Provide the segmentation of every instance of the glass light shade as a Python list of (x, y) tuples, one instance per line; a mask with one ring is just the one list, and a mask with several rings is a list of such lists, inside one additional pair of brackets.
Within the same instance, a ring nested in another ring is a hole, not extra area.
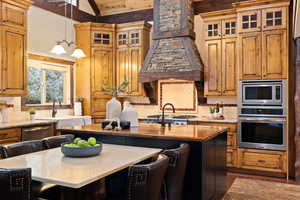
[(61, 44), (56, 44), (51, 51), (51, 53), (52, 53), (59, 55), (67, 53), (66, 52), (64, 48)]
[(77, 58), (81, 58), (86, 57), (86, 56), (82, 49), (76, 48), (72, 54), (71, 56)]

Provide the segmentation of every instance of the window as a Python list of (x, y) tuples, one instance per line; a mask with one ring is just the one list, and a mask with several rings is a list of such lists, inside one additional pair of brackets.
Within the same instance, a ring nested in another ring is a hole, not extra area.
[(27, 68), (28, 84), (28, 92), (27, 97), (22, 99), (22, 105), (28, 109), (28, 107), (34, 107), (38, 109), (47, 109), (51, 108), (53, 101), (60, 102), (63, 108), (72, 107), (72, 93), (72, 66), (70, 65), (54, 63), (37, 60), (33, 60), (29, 59)]

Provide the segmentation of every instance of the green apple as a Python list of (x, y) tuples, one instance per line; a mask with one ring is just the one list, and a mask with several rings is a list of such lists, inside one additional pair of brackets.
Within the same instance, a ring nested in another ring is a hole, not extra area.
[(94, 137), (90, 137), (88, 140), (88, 144), (92, 146), (95, 146), (97, 143), (96, 139)]
[(79, 137), (78, 137), (74, 139), (73, 143), (76, 144), (81, 140), (83, 140)]
[(87, 145), (89, 145), (87, 141), (83, 140), (79, 140), (81, 141), (78, 141), (77, 146), (81, 148), (85, 148), (89, 146)]

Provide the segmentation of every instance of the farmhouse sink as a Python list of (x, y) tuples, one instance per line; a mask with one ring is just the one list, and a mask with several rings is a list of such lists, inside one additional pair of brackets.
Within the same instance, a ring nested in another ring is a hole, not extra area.
[(59, 116), (52, 118), (54, 117), (46, 117), (36, 118), (39, 120), (50, 120), (57, 121), (57, 123), (56, 128), (60, 128), (76, 126), (82, 126), (87, 125), (92, 123), (91, 116), (74, 116), (68, 115), (70, 116)]

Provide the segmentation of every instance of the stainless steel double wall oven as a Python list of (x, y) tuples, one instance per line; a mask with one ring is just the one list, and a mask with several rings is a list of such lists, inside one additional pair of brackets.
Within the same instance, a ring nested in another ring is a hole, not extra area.
[(280, 150), (284, 151), (286, 148), (286, 132), (287, 128), (286, 117), (286, 103), (287, 99), (286, 88), (286, 80), (248, 80), (246, 81), (240, 81), (239, 88), (239, 113), (238, 136), (238, 141), (239, 147), (244, 148), (266, 149), (271, 150)]

